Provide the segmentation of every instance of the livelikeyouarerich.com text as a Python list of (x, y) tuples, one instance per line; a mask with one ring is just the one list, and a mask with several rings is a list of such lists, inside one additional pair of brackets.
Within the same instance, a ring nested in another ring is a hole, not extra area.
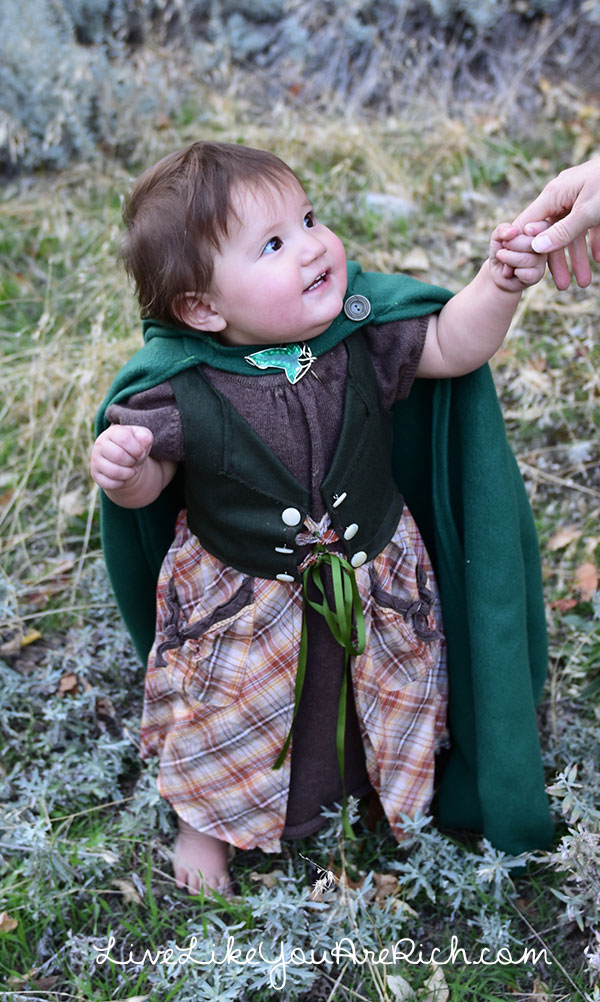
[(376, 951), (358, 947), (349, 936), (335, 941), (332, 947), (318, 950), (286, 947), (283, 942), (274, 953), (260, 941), (257, 947), (235, 948), (235, 936), (229, 936), (221, 952), (211, 948), (209, 954), (204, 956), (198, 948), (198, 938), (192, 935), (187, 946), (160, 947), (153, 951), (147, 949), (137, 956), (131, 949), (126, 956), (114, 957), (116, 939), (110, 935), (106, 947), (93, 947), (97, 950), (96, 963), (100, 965), (107, 963), (125, 967), (130, 966), (159, 965), (183, 967), (188, 964), (206, 968), (230, 965), (260, 967), (268, 969), (271, 988), (282, 990), (287, 982), (288, 968), (337, 964), (348, 961), (354, 965), (396, 966), (401, 964), (418, 965), (437, 965), (492, 966), (497, 964), (514, 966), (527, 964), (536, 966), (541, 959), (547, 966), (552, 964), (544, 949), (527, 948), (514, 957), (508, 948), (501, 948), (494, 952), (487, 947), (469, 953), (459, 945), (457, 937), (452, 935), (449, 947), (445, 949), (434, 948), (425, 951), (411, 938), (406, 937)]

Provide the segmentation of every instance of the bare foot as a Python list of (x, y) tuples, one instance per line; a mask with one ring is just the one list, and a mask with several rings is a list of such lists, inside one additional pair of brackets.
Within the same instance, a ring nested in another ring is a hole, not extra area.
[(173, 867), (178, 889), (186, 889), (191, 893), (199, 893), (201, 889), (213, 889), (226, 896), (231, 894), (232, 884), (228, 868), (229, 844), (210, 835), (196, 830), (179, 817), (178, 822), (179, 831), (174, 847)]

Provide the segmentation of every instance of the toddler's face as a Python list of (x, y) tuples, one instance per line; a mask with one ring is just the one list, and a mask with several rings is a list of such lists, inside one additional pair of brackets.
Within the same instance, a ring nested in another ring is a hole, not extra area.
[(228, 234), (215, 258), (212, 290), (209, 297), (211, 307), (225, 319), (226, 326), (219, 336), (224, 343), (233, 345), (274, 344), (308, 340), (323, 332), (341, 311), (347, 284), (346, 257), (342, 243), (332, 231), (316, 220), (312, 205), (300, 185), (292, 180), (279, 190), (274, 187), (267, 190), (242, 188), (233, 202), (240, 222), (234, 218)]

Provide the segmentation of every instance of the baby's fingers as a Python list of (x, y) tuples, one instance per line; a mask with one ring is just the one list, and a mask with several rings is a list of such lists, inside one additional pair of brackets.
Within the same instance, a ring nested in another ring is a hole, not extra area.
[(153, 440), (151, 432), (144, 427), (112, 425), (99, 436), (93, 446), (90, 465), (93, 479), (101, 487), (106, 490), (113, 490), (123, 486), (136, 476), (138, 468), (148, 456)]
[(503, 248), (515, 251), (529, 253), (535, 257), (536, 253), (532, 248), (532, 237), (523, 233), (519, 233), (509, 239), (503, 240), (502, 243)]
[(501, 223), (493, 231), (491, 239), (493, 243), (501, 243), (511, 239), (518, 235), (519, 231), (517, 227), (510, 223)]
[(143, 461), (151, 449), (153, 438), (151, 430), (143, 426), (111, 425), (105, 433), (106, 439), (105, 451), (109, 451), (113, 460), (118, 461), (117, 455), (122, 456), (124, 465), (130, 466)]
[(513, 246), (518, 241), (511, 241), (510, 247), (500, 247), (496, 252), (496, 258), (503, 264), (515, 269), (540, 268), (540, 262), (545, 260), (531, 251), (521, 250)]
[(545, 269), (545, 264), (542, 268), (539, 263), (534, 267), (519, 267), (515, 268), (513, 273), (515, 278), (525, 286), (530, 286), (535, 284), (540, 281), (543, 276)]

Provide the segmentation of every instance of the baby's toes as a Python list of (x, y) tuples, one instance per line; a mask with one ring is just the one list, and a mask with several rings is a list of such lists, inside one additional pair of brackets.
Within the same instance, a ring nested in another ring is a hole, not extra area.
[(177, 888), (182, 890), (189, 888), (192, 877), (191, 873), (187, 867), (179, 866), (174, 866), (174, 874)]

